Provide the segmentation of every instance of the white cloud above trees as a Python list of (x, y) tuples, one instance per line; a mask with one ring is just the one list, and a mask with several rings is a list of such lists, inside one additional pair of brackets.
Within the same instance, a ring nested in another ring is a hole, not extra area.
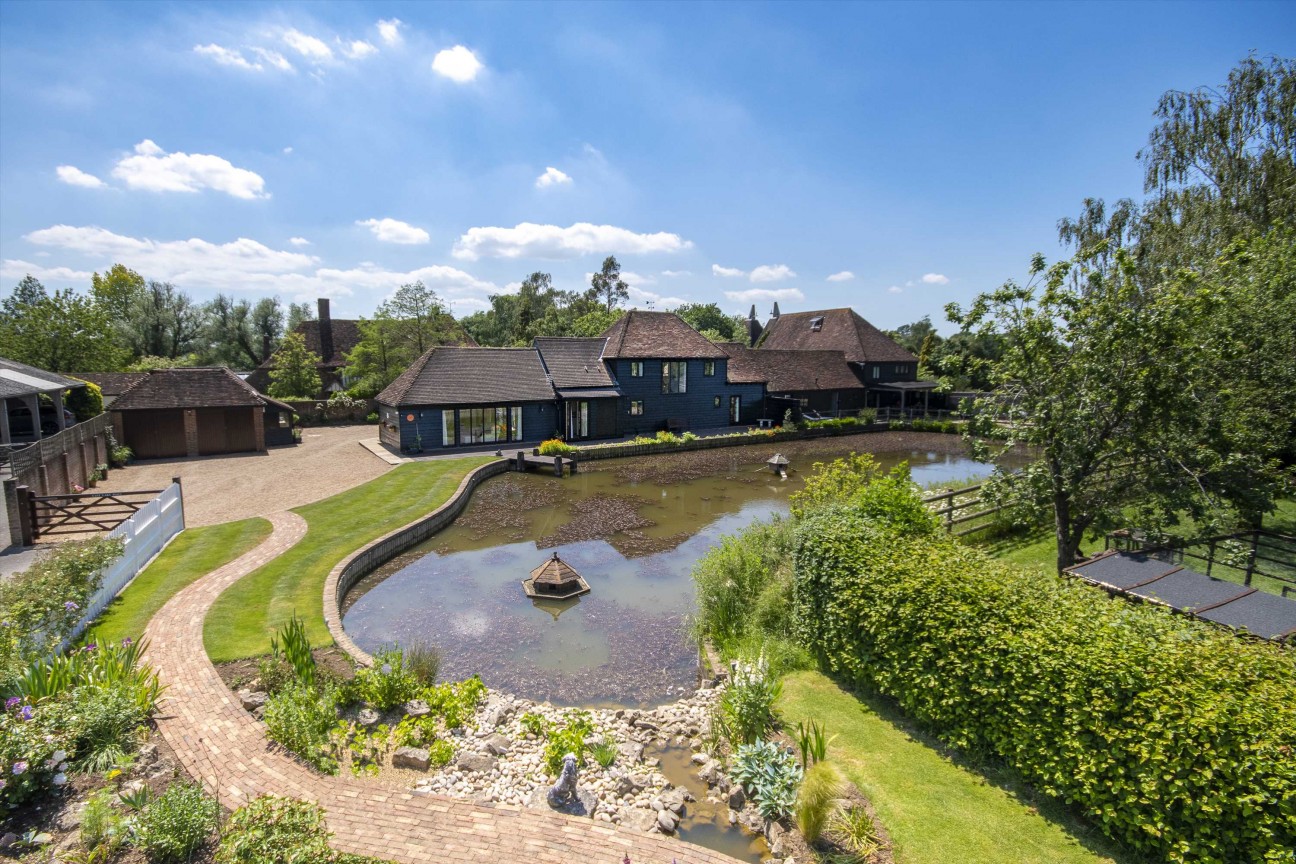
[(756, 283), (781, 281), (790, 278), (794, 278), (797, 274), (784, 264), (775, 265), (761, 265), (753, 269), (749, 276), (750, 281)]
[(102, 188), (106, 185), (99, 177), (89, 174), (74, 166), (68, 165), (61, 165), (56, 167), (56, 174), (59, 180), (66, 184), (86, 188)]
[(760, 301), (797, 301), (804, 300), (805, 296), (801, 290), (794, 288), (774, 289), (755, 288), (738, 291), (725, 291), (724, 295), (728, 300), (745, 303)]
[(550, 166), (536, 179), (535, 186), (538, 190), (558, 185), (569, 185), (573, 182), (571, 177), (559, 169)]
[(371, 219), (357, 221), (357, 225), (368, 227), (376, 238), (383, 242), (405, 245), (417, 245), (429, 243), (430, 237), (427, 231), (400, 220), (389, 218)]
[(378, 20), (376, 27), (383, 42), (391, 47), (399, 44), (403, 41), (401, 30), (403, 23), (398, 19), (392, 19)]
[(512, 227), (472, 227), (456, 241), (452, 255), (463, 260), (476, 260), (480, 258), (523, 258), (566, 259), (589, 255), (672, 253), (691, 248), (693, 244), (676, 234), (666, 232), (638, 233), (618, 226), (577, 223), (567, 227), (525, 222)]
[(714, 263), (711, 267), (712, 275), (724, 278), (738, 278), (745, 277), (748, 273), (740, 269), (721, 266)]
[(264, 179), (255, 172), (234, 166), (224, 158), (209, 154), (168, 153), (151, 140), (146, 139), (135, 146), (133, 155), (122, 158), (112, 170), (113, 176), (123, 181), (129, 188), (160, 192), (198, 192), (204, 189), (211, 189), (245, 200), (268, 198)]
[(833, 282), (843, 282), (853, 280), (856, 276), (850, 271), (842, 271), (829, 275), (826, 279), (826, 281)]
[(441, 50), (435, 56), (431, 65), (433, 72), (461, 84), (468, 83), (474, 80), (484, 67), (474, 52), (463, 45), (456, 45), (451, 48)]
[(926, 284), (935, 284), (944, 285), (949, 283), (949, 278), (942, 274), (934, 273), (927, 273), (921, 277), (921, 281)]

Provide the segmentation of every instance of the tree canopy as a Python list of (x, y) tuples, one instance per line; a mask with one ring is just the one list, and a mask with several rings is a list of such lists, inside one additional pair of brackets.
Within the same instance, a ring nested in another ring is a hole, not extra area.
[(281, 399), (302, 398), (311, 399), (315, 398), (321, 386), (321, 380), (316, 367), (321, 363), (321, 358), (307, 348), (304, 337), (299, 333), (291, 333), (285, 336), (275, 359), (275, 366), (270, 373), (269, 395)]

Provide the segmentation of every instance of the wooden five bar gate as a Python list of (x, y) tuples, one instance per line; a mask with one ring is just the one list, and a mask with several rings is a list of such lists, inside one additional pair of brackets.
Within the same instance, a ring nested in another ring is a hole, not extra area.
[[(44, 496), (36, 495), (26, 486), (18, 486), (20, 528), (24, 545), (32, 545), (39, 537), (110, 531), (123, 523), (165, 490), (137, 490), (99, 493), (84, 492)], [(173, 482), (179, 483), (179, 478), (173, 478)]]

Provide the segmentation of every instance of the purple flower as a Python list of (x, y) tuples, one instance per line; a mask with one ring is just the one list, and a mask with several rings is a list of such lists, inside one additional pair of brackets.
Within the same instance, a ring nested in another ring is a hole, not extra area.
[(7, 780), (0, 778), (0, 790), (3, 790), (7, 785)]
[(33, 711), (32, 707), (28, 705), (24, 705), (21, 710), (20, 715), (24, 721), (30, 721), (33, 716)]
[(92, 652), (97, 648), (96, 643), (88, 643), (83, 650), (87, 652)]
[(71, 601), (67, 601), (64, 605), (66, 611), (76, 611), (80, 608), (75, 602)]
[(121, 642), (121, 645), (124, 647), (129, 646), (133, 644), (133, 640), (129, 637), (124, 637)]
[(21, 704), (21, 698), (16, 696), (6, 699), (5, 706), (6, 710), (11, 710)]
[(27, 770), (28, 764), (26, 761), (16, 761), (12, 768), (12, 772), (15, 776), (23, 774)]

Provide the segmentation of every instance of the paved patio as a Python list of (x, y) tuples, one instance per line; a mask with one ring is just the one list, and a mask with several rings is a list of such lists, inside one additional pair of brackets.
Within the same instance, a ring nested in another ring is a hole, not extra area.
[(301, 506), (353, 488), (390, 470), (393, 466), (360, 445), (361, 440), (376, 438), (378, 427), (371, 425), (305, 427), (301, 445), (272, 448), (264, 453), (246, 453), (207, 457), (141, 461), (111, 472), (108, 482), (101, 482), (95, 491), (163, 489), (174, 476), (180, 476), (184, 487), (186, 525), (195, 527), (260, 516)]
[(269, 515), (274, 531), (261, 545), (189, 586), (170, 600), (150, 622), (148, 660), (156, 667), (167, 690), (157, 718), (158, 727), (187, 772), (232, 809), (261, 794), (277, 794), (318, 802), (325, 810), (334, 845), (341, 850), (405, 862), (540, 862), (544, 864), (613, 864), (627, 857), (636, 864), (663, 864), (675, 860), (696, 864), (737, 864), (728, 856), (658, 835), (623, 830), (598, 822), (503, 805), (486, 806), (441, 796), (419, 795), (394, 785), (317, 774), (265, 738), (263, 726), (241, 708), (202, 650), (203, 618), (222, 590), (303, 539), (307, 523), (297, 514), (280, 512)]

